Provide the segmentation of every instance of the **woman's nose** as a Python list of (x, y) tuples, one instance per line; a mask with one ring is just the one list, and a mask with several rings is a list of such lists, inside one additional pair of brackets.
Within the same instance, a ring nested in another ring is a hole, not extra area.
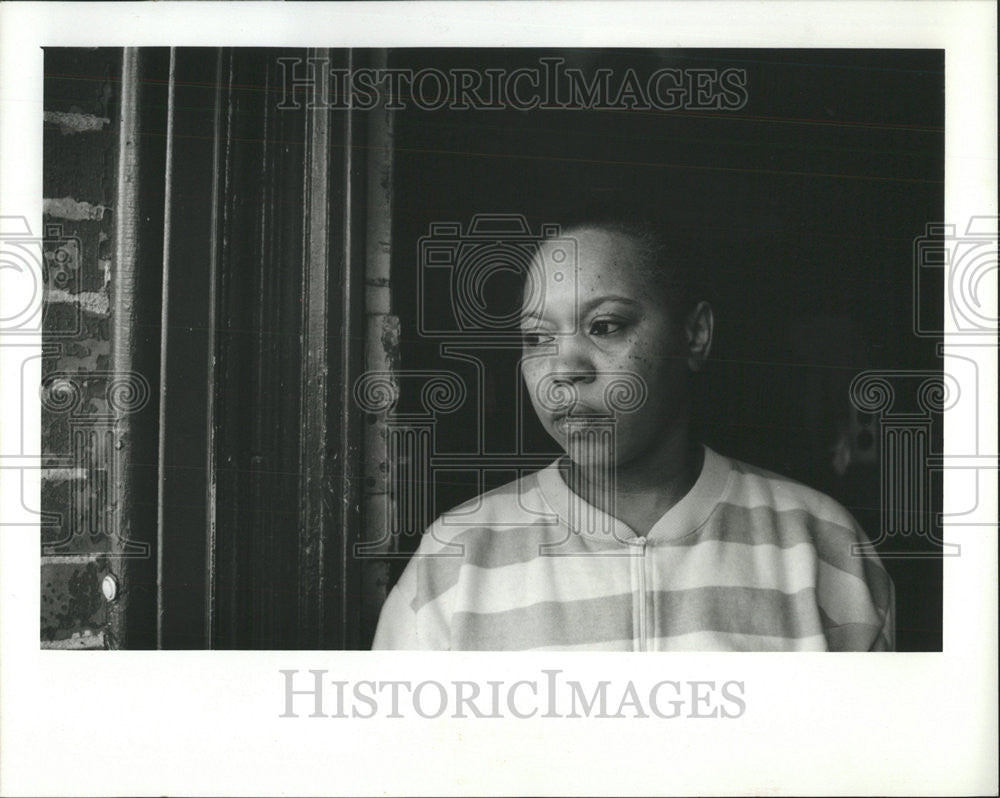
[(550, 373), (552, 381), (563, 384), (589, 383), (595, 380), (595, 371), (594, 364), (585, 345), (580, 342), (577, 336), (562, 336), (556, 342), (557, 350), (550, 360)]

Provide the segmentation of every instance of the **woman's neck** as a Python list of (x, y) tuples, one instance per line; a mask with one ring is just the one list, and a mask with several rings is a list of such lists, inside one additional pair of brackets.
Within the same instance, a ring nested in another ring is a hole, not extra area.
[(567, 458), (563, 461), (563, 477), (570, 489), (590, 504), (624, 522), (639, 535), (645, 535), (658, 519), (686, 495), (695, 483), (702, 468), (703, 448), (691, 439), (686, 425), (671, 429), (659, 446), (625, 463), (604, 467), (584, 467)]

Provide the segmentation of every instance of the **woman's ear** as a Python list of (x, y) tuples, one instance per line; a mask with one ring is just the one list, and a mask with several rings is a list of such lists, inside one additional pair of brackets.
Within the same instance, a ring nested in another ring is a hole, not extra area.
[(688, 356), (687, 360), (689, 368), (693, 371), (697, 371), (701, 369), (708, 357), (712, 342), (714, 318), (711, 306), (706, 301), (700, 301), (689, 314), (685, 324), (685, 330)]

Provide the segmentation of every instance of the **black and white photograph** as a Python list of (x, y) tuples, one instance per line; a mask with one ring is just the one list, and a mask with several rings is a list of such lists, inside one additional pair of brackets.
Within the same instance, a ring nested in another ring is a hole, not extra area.
[(941, 452), (941, 411), (953, 393), (942, 372), (943, 227), (944, 64), (941, 50), (355, 49), (46, 49), (43, 183), (47, 223), (62, 232), (47, 241), (42, 377), (43, 469), (42, 644), (140, 648), (334, 648), (823, 651), (941, 650), (941, 488), (928, 459)]
[[(995, 747), (996, 689), (996, 144), (978, 131), (996, 125), (995, 25), (966, 59), (995, 65), (980, 89), (954, 86), (958, 57), (944, 4), (928, 3), (907, 43), (875, 3), (849, 4), (874, 26), (855, 40), (788, 20), (792, 36), (692, 35), (691, 6), (676, 4), (687, 35), (643, 35), (642, 15), (628, 17), (631, 41), (568, 19), (567, 35), (477, 35), (466, 4), (409, 4), (357, 4), (265, 13), (271, 21), (317, 19), (300, 45), (284, 30), (158, 37), (139, 21), (132, 39), (22, 25), (36, 37), (31, 107), (7, 81), (0, 109), (34, 121), (24, 159), (3, 127), (2, 304), (4, 561), (33, 577), (15, 591), (4, 569), (4, 611), (18, 604), (17, 645), (27, 659), (3, 675), (7, 720), (16, 673), (52, 658), (68, 691), (76, 668), (104, 670), (110, 705), (174, 694), (163, 729), (174, 729), (187, 705), (262, 735), (241, 757), (272, 757), (298, 746), (286, 794), (498, 791), (507, 794), (583, 794), (591, 761), (563, 778), (514, 752), (571, 727), (574, 741), (685, 734), (709, 764), (762, 728), (800, 746), (813, 771), (736, 752), (732, 772), (700, 774), (691, 761), (669, 775), (589, 781), (600, 794), (914, 793), (878, 762), (913, 755), (921, 710), (985, 712), (961, 737), (980, 741), (929, 789), (947, 795), (996, 785)], [(524, 773), (442, 776), (447, 748), (468, 734), (473, 758), (500, 743)], [(803, 741), (793, 723), (816, 723), (834, 738), (857, 721), (872, 730), (858, 765), (835, 772), (819, 739)], [(427, 734), (435, 751), (416, 782), (373, 764), (409, 739), (416, 759)], [(223, 781), (229, 766), (178, 791), (264, 794), (281, 781)], [(352, 773), (324, 783), (310, 754), (327, 739)], [(166, 794), (155, 772), (118, 778), (133, 794)], [(904, 732), (886, 741), (870, 719), (883, 702)], [(954, 655), (978, 662), (964, 687), (940, 669)], [(389, 36), (379, 6), (396, 8), (415, 27)], [(953, 3), (964, 30), (996, 4)], [(48, 775), (29, 788), (19, 765), (18, 795), (67, 783)], [(208, 32), (228, 14), (220, 2), (202, 4)], [(610, 5), (560, 5), (607, 21)], [(484, 17), (516, 26), (500, 3)], [(218, 743), (183, 754), (207, 763)], [(546, 8), (536, 34), (563, 19)], [(648, 3), (665, 23), (675, 6)], [(166, 687), (184, 672), (189, 695)], [(832, 6), (816, 3), (817, 19), (835, 19)], [(972, 637), (988, 652), (959, 655)], [(65, 790), (98, 790), (90, 777)], [(97, 684), (80, 701), (99, 707)]]

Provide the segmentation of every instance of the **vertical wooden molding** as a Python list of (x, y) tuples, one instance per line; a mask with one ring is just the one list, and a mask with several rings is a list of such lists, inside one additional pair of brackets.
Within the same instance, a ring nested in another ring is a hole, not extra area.
[[(391, 278), (393, 187), (394, 112), (383, 106), (369, 111), (368, 145), (367, 250), (365, 284), (365, 370), (392, 374), (398, 367), (399, 319), (393, 313)], [(364, 511), (361, 537), (367, 545), (354, 547), (361, 554), (353, 559), (353, 567), (361, 571), (359, 647), (369, 648), (381, 607), (386, 598), (389, 575), (388, 561), (377, 558), (377, 552), (371, 544), (384, 540), (391, 521), (389, 464), (387, 460), (387, 426), (385, 413), (377, 413), (364, 426)], [(374, 53), (373, 68), (380, 69), (388, 68), (388, 54), (384, 48)], [(391, 550), (396, 542), (392, 538), (385, 549)]]
[(150, 386), (149, 404), (138, 412), (125, 415), (115, 425), (116, 503), (113, 507), (114, 568), (121, 587), (119, 597), (109, 607), (112, 646), (132, 649), (153, 648), (156, 643), (156, 489), (157, 435), (155, 421), (158, 411), (159, 334), (158, 330), (160, 275), (158, 267), (162, 244), (162, 192), (164, 140), (142, 135), (151, 127), (155, 128), (162, 114), (166, 58), (163, 49), (124, 48), (122, 54), (120, 112), (117, 120), (119, 140), (114, 229), (112, 339), (113, 370), (118, 374), (138, 373)]
[[(298, 587), (300, 645), (305, 648), (351, 648), (357, 635), (358, 578), (353, 560), (353, 544), (360, 532), (361, 443), (360, 414), (353, 399), (353, 384), (363, 365), (366, 196), (365, 116), (351, 109), (331, 109), (325, 91), (328, 82), (316, 79), (306, 111), (305, 215), (303, 284), (301, 438), (300, 484), (301, 498)], [(333, 63), (331, 51), (322, 49), (309, 52), (318, 72)], [(356, 55), (352, 50), (347, 56), (347, 69), (357, 68)]]
[(172, 197), (173, 145), (175, 122), (174, 118), (176, 51), (171, 47), (168, 86), (166, 142), (166, 157), (164, 181), (164, 223), (162, 265), (160, 363), (160, 388), (157, 467), (159, 491), (157, 506), (157, 522), (156, 571), (157, 587), (156, 642), (158, 649), (162, 649), (164, 642), (164, 559), (165, 527), (164, 486), (166, 479), (165, 457), (167, 424), (166, 392), (170, 386), (167, 379), (167, 365), (169, 330), (169, 297)]
[[(299, 538), (298, 603), (299, 646), (318, 647), (322, 630), (327, 622), (324, 611), (326, 584), (326, 538), (329, 533), (332, 489), (326, 467), (328, 438), (330, 359), (328, 310), (330, 305), (330, 239), (331, 115), (317, 84), (307, 100), (306, 127), (304, 256), (302, 291), (302, 383), (300, 429), (301, 453), (300, 467), (301, 491)], [(308, 55), (327, 63), (330, 57), (329, 49), (310, 50)]]
[[(369, 178), (368, 125), (371, 111), (359, 112), (349, 107), (345, 117), (346, 136), (344, 165), (343, 278), (340, 313), (341, 317), (339, 407), (340, 451), (339, 455), (341, 476), (338, 560), (336, 564), (338, 596), (338, 627), (330, 642), (340, 648), (358, 648), (360, 638), (361, 598), (362, 582), (359, 563), (354, 557), (355, 544), (361, 539), (362, 507), (363, 454), (362, 414), (354, 399), (353, 387), (364, 367), (364, 338), (366, 327), (366, 281), (369, 223), (367, 202)], [(348, 69), (352, 71), (362, 66), (360, 51), (350, 50), (348, 56)]]
[(213, 130), (214, 147), (212, 159), (211, 218), (209, 266), (206, 377), (208, 388), (206, 399), (205, 418), (207, 444), (205, 465), (206, 477), (205, 494), (206, 517), (205, 560), (205, 603), (204, 610), (205, 648), (213, 648), (216, 629), (215, 619), (216, 607), (216, 561), (217, 531), (216, 527), (217, 461), (216, 410), (218, 355), (216, 338), (218, 323), (217, 304), (221, 249), (225, 236), (221, 226), (223, 217), (221, 206), (226, 142), (223, 118), (223, 88), (231, 85), (231, 72), (223, 73), (224, 50), (218, 49), (215, 69), (216, 79), (214, 104), (215, 108)]
[[(115, 221), (115, 265), (112, 317), (112, 337), (113, 367), (117, 373), (133, 372), (134, 365), (132, 340), (136, 321), (134, 298), (136, 291), (136, 271), (139, 258), (139, 226), (138, 203), (140, 155), (139, 144), (140, 127), (139, 112), (140, 96), (139, 49), (124, 48), (122, 56), (117, 196), (117, 215)], [(117, 423), (116, 442), (118, 469), (118, 503), (113, 509), (113, 522), (116, 541), (136, 539), (136, 519), (133, 510), (134, 493), (132, 489), (129, 466), (133, 457), (130, 419), (126, 418)], [(128, 612), (141, 612), (141, 606), (132, 606), (131, 589), (134, 569), (130, 568), (127, 561), (122, 561), (118, 569), (118, 579), (125, 589), (110, 611), (111, 633), (117, 644), (123, 647), (132, 647), (127, 631)], [(149, 557), (155, 556), (155, 551), (149, 550)]]
[(214, 460), (212, 455), (216, 389), (214, 314), (219, 244), (217, 207), (220, 157), (220, 51), (206, 48), (172, 48), (168, 94), (161, 313), (158, 539), (158, 645), (163, 648), (202, 649), (211, 643), (212, 537)]

